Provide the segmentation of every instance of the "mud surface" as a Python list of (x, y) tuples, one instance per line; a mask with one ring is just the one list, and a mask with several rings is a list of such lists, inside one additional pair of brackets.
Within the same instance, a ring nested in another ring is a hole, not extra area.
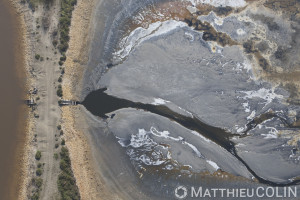
[[(142, 188), (153, 183), (169, 184), (169, 193), (176, 184), (192, 184), (200, 180), (196, 177), (205, 175), (212, 185), (222, 182), (232, 184), (231, 177), (238, 177), (247, 185), (261, 185), (254, 181), (269, 185), (297, 185), (300, 174), (299, 161), (300, 156), (299, 149), (299, 85), (297, 78), (299, 68), (298, 35), (299, 26), (298, 1), (277, 2), (267, 1), (203, 1), (199, 5), (193, 1), (116, 1), (109, 3), (104, 1), (99, 7), (95, 18), (99, 19), (94, 27), (94, 42), (91, 48), (89, 64), (85, 76), (81, 100), (90, 112), (104, 119), (99, 120), (87, 114), (88, 121), (97, 121), (101, 128), (91, 131), (98, 142), (103, 132), (114, 135), (117, 144), (121, 146), (137, 175), (142, 182)], [(183, 124), (181, 119), (198, 119), (204, 126), (216, 128), (211, 133)], [(151, 195), (164, 190), (158, 184), (156, 188), (146, 188), (146, 193)], [(100, 91), (90, 93), (101, 88), (107, 88), (106, 92)], [(216, 173), (224, 174), (221, 178)], [(162, 193), (168, 197), (173, 195)]]

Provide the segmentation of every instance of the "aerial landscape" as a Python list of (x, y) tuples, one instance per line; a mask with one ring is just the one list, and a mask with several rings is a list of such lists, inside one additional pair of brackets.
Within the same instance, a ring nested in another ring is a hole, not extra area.
[(300, 199), (300, 0), (0, 0), (0, 25), (1, 107), (0, 184), (0, 199), (7, 200), (28, 199), (99, 200), (232, 199)]

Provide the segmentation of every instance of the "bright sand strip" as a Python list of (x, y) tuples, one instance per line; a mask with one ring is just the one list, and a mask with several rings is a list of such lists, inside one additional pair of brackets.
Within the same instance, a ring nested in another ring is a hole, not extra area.
[[(111, 199), (111, 195), (107, 190), (100, 177), (94, 169), (91, 151), (91, 147), (88, 142), (88, 139), (83, 132), (79, 130), (75, 127), (79, 127), (81, 122), (78, 119), (76, 111), (79, 107), (64, 106), (66, 107), (62, 107), (62, 125), (64, 132), (64, 136), (66, 140), (66, 144), (70, 152), (70, 156), (72, 163), (72, 167), (80, 193), (81, 199)], [(63, 80), (63, 98), (69, 100), (77, 100), (78, 98), (77, 93), (79, 93), (78, 88), (82, 88), (82, 82), (83, 72), (86, 67), (88, 60), (89, 46), (93, 12), (95, 9), (96, 0), (78, 0), (77, 4), (73, 12), (70, 31), (70, 37), (69, 48), (67, 52), (67, 59), (65, 63), (65, 72)]]

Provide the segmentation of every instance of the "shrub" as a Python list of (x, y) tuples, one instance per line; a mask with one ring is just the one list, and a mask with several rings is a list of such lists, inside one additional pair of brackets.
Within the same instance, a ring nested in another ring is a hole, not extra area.
[(56, 153), (54, 153), (54, 157), (57, 161), (58, 159), (58, 154)]
[(61, 75), (58, 79), (58, 82), (61, 83), (62, 82), (62, 78)]
[(61, 85), (59, 85), (57, 91), (57, 96), (62, 97), (63, 95), (63, 93)]
[(37, 167), (40, 168), (42, 167), (42, 164), (40, 163), (38, 163)]
[(32, 200), (39, 200), (40, 198), (40, 193), (43, 182), (44, 181), (40, 178), (32, 178), (32, 185), (36, 187), (36, 190), (35, 190), (30, 198)]
[(38, 189), (40, 189), (42, 185), (43, 181), (41, 178), (32, 178), (32, 184)]
[(54, 47), (56, 47), (58, 43), (58, 41), (57, 40), (53, 40), (52, 44), (53, 44)]
[(66, 60), (66, 56), (64, 54), (61, 58), (60, 56), (60, 61), (65, 61)]
[(34, 192), (34, 193), (30, 199), (33, 200), (39, 200), (40, 199), (40, 195), (39, 192), (35, 191), (37, 192)]
[(42, 151), (37, 151), (35, 155), (35, 159), (38, 160), (40, 160), (42, 155), (41, 152)]
[(62, 129), (60, 132), (60, 136), (62, 136), (64, 133)]
[(78, 200), (80, 199), (79, 191), (71, 168), (71, 161), (69, 157), (69, 153), (67, 148), (66, 147), (62, 147), (61, 149), (60, 156), (61, 156), (60, 167), (62, 171), (59, 175), (57, 183), (58, 185), (58, 189), (61, 194), (61, 198), (63, 199), (67, 199)]
[(61, 145), (65, 145), (65, 140), (63, 139), (62, 138)]
[(57, 125), (57, 129), (60, 130), (61, 130), (62, 126), (61, 128), (61, 125)]
[(61, 7), (59, 23), (60, 42), (59, 46), (58, 47), (59, 50), (62, 54), (66, 52), (68, 48), (69, 36), (69, 27), (71, 23), (72, 13), (74, 6), (77, 2), (77, 0), (62, 0), (61, 3)]
[(59, 144), (57, 142), (55, 145), (55, 148), (58, 148), (59, 146)]
[(35, 54), (35, 59), (38, 60), (40, 59), (40, 55), (39, 54)]
[(43, 175), (42, 174), (42, 169), (40, 168), (39, 167), (36, 171), (36, 175), (39, 176)]

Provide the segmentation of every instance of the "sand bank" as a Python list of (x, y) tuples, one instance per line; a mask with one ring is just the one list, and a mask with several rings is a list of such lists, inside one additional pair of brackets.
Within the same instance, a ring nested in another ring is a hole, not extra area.
[[(91, 150), (87, 136), (77, 127), (84, 126), (85, 122), (80, 118), (80, 108), (76, 107), (62, 107), (62, 126), (65, 133), (66, 143), (69, 150), (72, 163), (72, 167), (79, 189), (80, 194), (82, 199), (107, 199), (106, 189), (102, 182), (95, 173)], [(67, 59), (65, 63), (65, 73), (63, 81), (63, 85), (64, 99), (75, 100), (79, 99), (79, 95), (82, 87), (82, 77), (88, 61), (88, 57), (93, 13), (96, 1), (92, 0), (85, 1), (79, 0), (72, 15), (72, 19), (70, 31), (70, 37), (69, 48), (67, 52)]]

